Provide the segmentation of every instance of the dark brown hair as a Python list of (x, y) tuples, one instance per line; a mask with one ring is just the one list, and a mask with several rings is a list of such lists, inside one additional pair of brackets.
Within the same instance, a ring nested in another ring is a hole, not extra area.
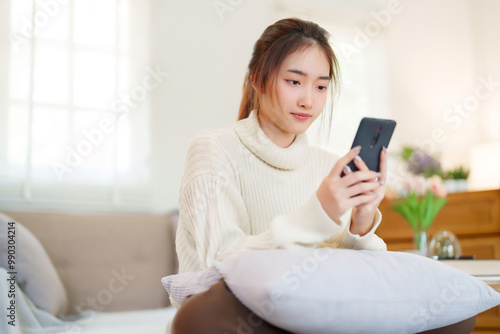
[(329, 33), (317, 24), (309, 21), (305, 21), (297, 18), (289, 18), (280, 20), (266, 28), (255, 44), (252, 55), (245, 78), (243, 88), (243, 93), (238, 118), (240, 120), (248, 117), (251, 111), (259, 108), (258, 94), (251, 84), (253, 83), (260, 92), (265, 92), (269, 87), (268, 85), (271, 79), (275, 80), (280, 66), (286, 57), (293, 52), (315, 45), (321, 46), (328, 60), (330, 68), (329, 77), (333, 84), (330, 85), (331, 93), (333, 98), (333, 86), (338, 92), (338, 83), (340, 75), (339, 67), (337, 59), (328, 41)]

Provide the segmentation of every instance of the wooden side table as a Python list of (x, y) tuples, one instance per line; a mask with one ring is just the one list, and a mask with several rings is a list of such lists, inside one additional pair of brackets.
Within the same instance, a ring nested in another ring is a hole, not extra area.
[(493, 287), (496, 291), (500, 292), (500, 260), (492, 259), (490, 260), (441, 260), (439, 261), (461, 271), (465, 272), (482, 280), (486, 283)]
[[(449, 194), (448, 202), (438, 214), (429, 231), (429, 239), (438, 231), (445, 230), (453, 232), (458, 238), (462, 247), (462, 255), (474, 255), (478, 259), (500, 259), (500, 189)], [(414, 249), (413, 240), (413, 231), (404, 218), (389, 208), (393, 204), (390, 200), (384, 199), (379, 207), (382, 214), (382, 223), (376, 232), (387, 244), (389, 250), (394, 251)]]

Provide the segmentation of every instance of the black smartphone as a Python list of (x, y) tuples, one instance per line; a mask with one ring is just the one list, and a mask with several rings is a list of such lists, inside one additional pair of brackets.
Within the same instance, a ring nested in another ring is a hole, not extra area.
[[(394, 120), (364, 117), (361, 121), (353, 142), (352, 147), (361, 146), (360, 156), (370, 170), (380, 172), (380, 154), (383, 146), (387, 148), (395, 128), (396, 124)], [(352, 171), (356, 171), (358, 170), (353, 161), (348, 164)]]

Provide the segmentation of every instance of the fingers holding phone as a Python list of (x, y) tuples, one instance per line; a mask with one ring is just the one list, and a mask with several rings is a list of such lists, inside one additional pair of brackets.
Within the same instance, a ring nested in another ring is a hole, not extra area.
[[(384, 197), (386, 188), (387, 170), (387, 159), (386, 148), (384, 147), (380, 153), (380, 170), (378, 178), (371, 181), (370, 183), (374, 183), (373, 190), (363, 193), (363, 195), (371, 195), (372, 200), (354, 206), (351, 217), (351, 224), (350, 229), (351, 233), (356, 234), (363, 235), (367, 233), (371, 230), (377, 209)], [(356, 161), (359, 170), (366, 170), (368, 167), (360, 161)]]
[(349, 209), (355, 208), (354, 217), (357, 222), (364, 222), (373, 216), (385, 193), (385, 184), (387, 177), (387, 164), (386, 149), (392, 136), (396, 123), (395, 121), (375, 118), (363, 118), (360, 123), (350, 151), (343, 157), (339, 159), (328, 175), (323, 181), (318, 190), (317, 195), (325, 212), (335, 221)]
[(349, 162), (356, 158), (359, 154), (361, 150), (361, 146), (355, 146), (344, 156), (337, 161), (337, 162), (331, 170), (328, 176), (330, 178), (335, 179), (339, 179), (342, 177), (346, 167), (350, 169), (348, 166)]
[(367, 170), (361, 170), (354, 173), (341, 177), (342, 172), (349, 161), (353, 160), (359, 153), (360, 148), (355, 147), (343, 157), (339, 159), (327, 177), (323, 181), (317, 191), (317, 196), (323, 208), (332, 220), (338, 220), (347, 210), (353, 208), (354, 206), (369, 202), (373, 200), (373, 195), (365, 195), (369, 192), (379, 186), (377, 182), (372, 181), (380, 176), (378, 172)]

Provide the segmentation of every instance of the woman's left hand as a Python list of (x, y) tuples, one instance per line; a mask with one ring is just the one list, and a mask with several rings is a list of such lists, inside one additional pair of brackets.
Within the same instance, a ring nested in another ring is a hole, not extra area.
[[(374, 200), (364, 204), (353, 207), (351, 218), (350, 232), (354, 234), (364, 235), (371, 230), (376, 212), (385, 194), (386, 189), (387, 171), (387, 158), (386, 149), (385, 147), (381, 150), (380, 157), (380, 176), (377, 181), (378, 181), (380, 185), (377, 189), (367, 192), (374, 196)], [(360, 159), (354, 159), (355, 166), (361, 171), (367, 171), (369, 170), (364, 161)]]

